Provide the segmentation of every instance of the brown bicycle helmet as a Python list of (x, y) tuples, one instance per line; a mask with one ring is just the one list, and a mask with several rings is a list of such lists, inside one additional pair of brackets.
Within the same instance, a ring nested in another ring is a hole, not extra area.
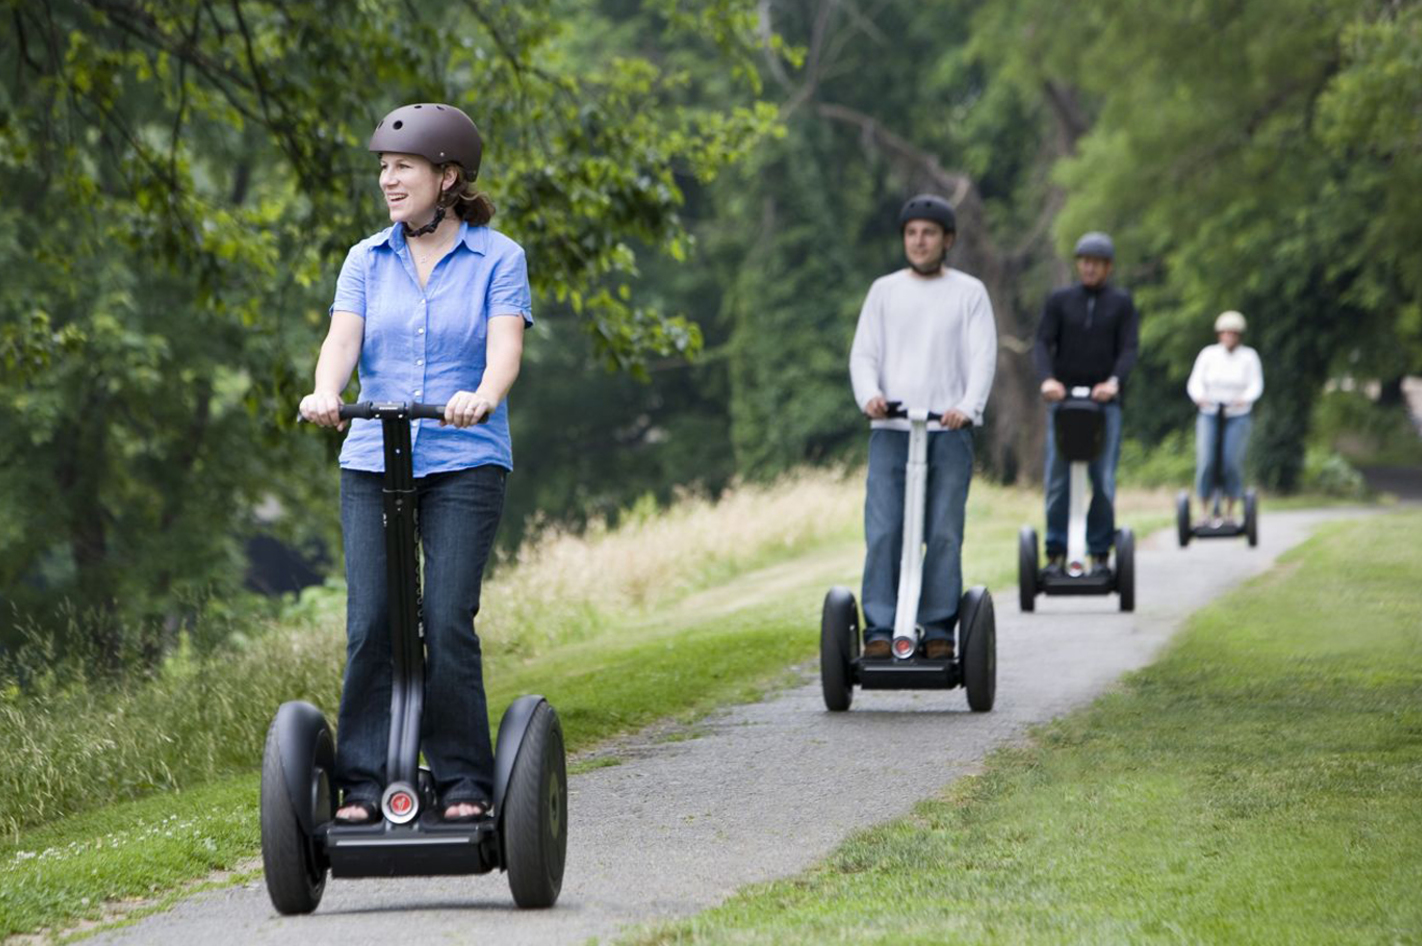
[(368, 146), (368, 151), (417, 154), (437, 165), (453, 162), (460, 164), (472, 179), (477, 178), (482, 156), (482, 138), (474, 122), (460, 109), (452, 105), (436, 103), (421, 103), (401, 106), (385, 116), (372, 134)]

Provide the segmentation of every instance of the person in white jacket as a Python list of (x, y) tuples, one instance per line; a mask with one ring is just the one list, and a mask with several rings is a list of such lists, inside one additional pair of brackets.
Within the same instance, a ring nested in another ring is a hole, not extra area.
[[(1196, 426), (1197, 492), (1203, 503), (1209, 504), (1214, 492), (1217, 438), (1223, 437), (1223, 491), (1225, 520), (1232, 521), (1234, 504), (1243, 494), (1243, 467), (1252, 423), (1250, 411), (1265, 389), (1262, 368), (1257, 351), (1240, 343), (1247, 324), (1244, 316), (1235, 310), (1218, 315), (1214, 327), (1220, 343), (1205, 347), (1198, 355), (1187, 384), (1187, 392), (1199, 409)], [(1221, 429), (1220, 407), (1225, 409)]]
[(937, 195), (925, 194), (910, 199), (900, 211), (900, 227), (908, 267), (875, 280), (862, 306), (850, 357), (850, 373), (856, 403), (872, 419), (865, 509), (866, 551), (862, 594), (866, 659), (888, 658), (895, 616), (903, 526), (909, 421), (889, 418), (889, 402), (943, 413), (929, 421), (924, 565), (917, 623), (924, 629), (925, 656), (945, 660), (953, 655), (953, 636), (962, 584), (960, 558), (968, 490), (973, 464), (972, 426), (981, 423), (996, 365), (997, 331), (989, 297), (982, 281), (945, 265), (946, 256), (956, 237), (956, 216), (949, 202)]

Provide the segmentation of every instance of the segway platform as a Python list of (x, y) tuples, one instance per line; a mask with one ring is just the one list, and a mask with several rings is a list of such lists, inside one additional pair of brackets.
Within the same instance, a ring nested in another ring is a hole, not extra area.
[(1101, 405), (1090, 399), (1090, 388), (1076, 386), (1058, 407), (1054, 416), (1054, 431), (1058, 450), (1069, 463), (1069, 507), (1067, 548), (1062, 568), (1041, 567), (1038, 537), (1035, 529), (1024, 525), (1019, 534), (1019, 607), (1023, 613), (1034, 611), (1036, 596), (1099, 596), (1118, 594), (1120, 611), (1134, 611), (1134, 533), (1128, 526), (1117, 530), (1114, 537), (1114, 562), (1104, 569), (1090, 564), (1086, 546), (1087, 488), (1089, 464), (1097, 458), (1104, 447), (1105, 417)]
[(265, 880), (273, 905), (282, 914), (310, 913), (318, 906), (328, 877), (464, 875), (506, 870), (515, 903), (524, 908), (551, 907), (560, 893), (565, 864), (567, 833), (567, 784), (563, 732), (555, 709), (539, 695), (526, 695), (514, 701), (503, 714), (495, 744), (493, 808), (489, 817), (469, 822), (443, 822), (430, 771), (418, 766), (424, 686), (424, 646), (421, 620), (414, 484), (411, 459), (411, 420), (443, 417), (443, 405), (365, 402), (341, 407), (341, 418), (380, 419), (385, 441), (384, 523), (391, 606), (392, 688), (386, 786), (380, 803), (382, 818), (361, 825), (336, 823), (335, 741), (324, 715), (311, 703), (292, 701), (280, 706), (267, 735), (261, 780), (261, 831)]
[(831, 588), (823, 603), (821, 632), (821, 671), (823, 695), (827, 710), (838, 712), (850, 709), (855, 685), (867, 690), (946, 689), (965, 688), (970, 709), (979, 713), (991, 710), (995, 697), (996, 669), (995, 614), (990, 593), (984, 586), (973, 587), (961, 596), (955, 632), (957, 638), (954, 659), (932, 661), (924, 655), (921, 629), (914, 623), (922, 589), (923, 532), (926, 498), (928, 417), (942, 415), (945, 411), (906, 410), (897, 402), (891, 402), (889, 416), (910, 419), (910, 438), (905, 474), (904, 528), (894, 633), (890, 651), (896, 656), (870, 660), (861, 655), (861, 617), (854, 595), (844, 587)]
[(1245, 490), (1243, 500), (1243, 519), (1239, 521), (1220, 521), (1220, 502), (1224, 489), (1224, 431), (1227, 414), (1226, 405), (1219, 404), (1216, 413), (1216, 432), (1213, 469), (1214, 475), (1211, 487), (1214, 521), (1192, 522), (1189, 490), (1182, 490), (1176, 496), (1177, 535), (1180, 547), (1185, 548), (1192, 539), (1216, 539), (1246, 537), (1249, 547), (1256, 547), (1258, 542), (1258, 493), (1251, 488)]

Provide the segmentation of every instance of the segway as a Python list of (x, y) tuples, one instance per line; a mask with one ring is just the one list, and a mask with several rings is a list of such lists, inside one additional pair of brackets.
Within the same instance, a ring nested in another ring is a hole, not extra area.
[(1214, 476), (1211, 484), (1212, 508), (1211, 520), (1192, 525), (1189, 489), (1180, 491), (1176, 500), (1176, 511), (1178, 540), (1181, 548), (1187, 547), (1192, 538), (1204, 539), (1246, 537), (1250, 548), (1258, 545), (1258, 503), (1256, 490), (1249, 488), (1245, 490), (1243, 501), (1243, 522), (1222, 521), (1221, 502), (1224, 491), (1224, 436), (1226, 408), (1222, 402), (1217, 408), (1217, 421), (1214, 451)]
[(286, 702), (279, 709), (266, 738), (261, 787), (261, 835), (266, 884), (273, 905), (282, 914), (310, 913), (319, 905), (327, 878), (483, 874), (495, 869), (506, 871), (515, 903), (522, 908), (552, 907), (559, 894), (564, 870), (567, 834), (567, 790), (563, 733), (555, 709), (540, 696), (522, 696), (507, 709), (499, 727), (495, 752), (493, 809), (488, 817), (471, 822), (447, 823), (441, 819), (431, 772), (418, 765), (424, 685), (424, 655), (410, 425), (421, 418), (443, 418), (443, 405), (362, 402), (341, 406), (341, 419), (379, 419), (384, 427), (384, 512), (393, 671), (386, 785), (381, 800), (382, 820), (350, 825), (335, 822), (334, 737), (320, 710), (305, 701)]
[(1134, 611), (1134, 534), (1128, 526), (1117, 530), (1114, 539), (1115, 565), (1094, 571), (1087, 562), (1086, 531), (1087, 508), (1086, 489), (1089, 478), (1089, 464), (1101, 454), (1105, 438), (1105, 416), (1103, 406), (1090, 398), (1090, 387), (1074, 387), (1055, 411), (1054, 430), (1057, 448), (1070, 465), (1068, 544), (1062, 569), (1040, 567), (1037, 532), (1030, 526), (1024, 526), (1019, 533), (1019, 579), (1020, 607), (1023, 612), (1033, 612), (1037, 595), (1119, 595), (1119, 609), (1124, 612)]
[(996, 675), (995, 617), (992, 599), (985, 586), (972, 587), (961, 596), (956, 628), (957, 640), (954, 658), (930, 660), (923, 653), (922, 629), (915, 624), (922, 585), (924, 522), (926, 509), (928, 418), (945, 413), (920, 409), (905, 410), (899, 402), (889, 402), (889, 417), (908, 417), (911, 426), (906, 471), (903, 541), (891, 658), (872, 660), (861, 657), (861, 617), (853, 592), (839, 585), (831, 589), (824, 599), (821, 628), (821, 673), (824, 702), (829, 711), (840, 712), (850, 709), (855, 685), (865, 689), (950, 689), (963, 686), (969, 706), (975, 712), (991, 711), (994, 702)]

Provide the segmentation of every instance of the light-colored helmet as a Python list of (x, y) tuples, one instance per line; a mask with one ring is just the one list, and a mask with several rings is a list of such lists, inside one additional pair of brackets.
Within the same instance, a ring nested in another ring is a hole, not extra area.
[(1229, 331), (1242, 334), (1246, 329), (1246, 318), (1238, 311), (1231, 310), (1222, 313), (1216, 318), (1213, 330), (1217, 333)]

